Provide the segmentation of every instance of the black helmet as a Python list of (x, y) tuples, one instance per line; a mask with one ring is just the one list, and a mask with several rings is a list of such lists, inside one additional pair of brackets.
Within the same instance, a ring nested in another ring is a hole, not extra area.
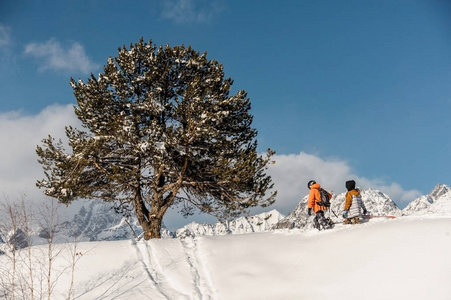
[(345, 185), (348, 191), (350, 191), (354, 189), (355, 189), (356, 183), (354, 180), (348, 180), (350, 181), (346, 181)]
[(310, 189), (312, 185), (316, 183), (316, 181), (315, 180), (311, 180), (307, 183), (309, 184), (307, 185), (309, 189)]

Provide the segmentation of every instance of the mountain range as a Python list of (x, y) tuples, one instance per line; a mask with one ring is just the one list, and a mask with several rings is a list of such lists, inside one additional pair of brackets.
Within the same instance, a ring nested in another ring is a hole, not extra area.
[[(142, 230), (137, 221), (134, 217), (126, 218), (112, 210), (110, 206), (99, 200), (85, 202), (71, 220), (60, 224), (56, 240), (60, 242), (68, 241), (68, 237), (82, 241), (107, 241), (137, 238), (142, 234)], [(307, 213), (307, 194), (286, 217), (275, 209), (267, 212), (252, 216), (247, 216), (224, 222), (218, 222), (214, 224), (192, 222), (173, 232), (163, 226), (162, 233), (162, 238), (170, 238), (203, 235), (216, 235), (239, 234), (258, 232), (263, 232), (280, 229), (291, 229), (295, 228), (307, 230), (311, 228), (311, 221)], [(362, 199), (369, 213), (376, 216), (391, 216), (400, 217), (414, 215), (425, 215), (430, 214), (451, 215), (451, 187), (443, 184), (437, 184), (431, 192), (416, 199), (401, 210), (389, 196), (380, 191), (373, 189), (365, 189), (361, 190)], [(345, 200), (345, 193), (334, 194), (331, 200), (331, 208), (326, 215), (336, 222), (342, 222), (341, 215)], [(45, 243), (45, 230), (41, 229), (34, 239), (33, 245)], [(0, 244), (9, 237), (0, 237)]]
[[(162, 236), (168, 238), (201, 235), (215, 235), (238, 234), (257, 232), (263, 232), (275, 229), (289, 229), (293, 228), (306, 229), (310, 227), (311, 222), (307, 213), (307, 204), (308, 194), (296, 206), (291, 213), (286, 216), (275, 210), (252, 216), (241, 217), (230, 221), (218, 222), (213, 224), (192, 222), (174, 232), (163, 229)], [(65, 224), (66, 228), (72, 228), (72, 232), (83, 236), (83, 240), (119, 240), (141, 235), (142, 231), (137, 222), (132, 218), (128, 220), (113, 212), (102, 202), (91, 201), (87, 207), (83, 206), (72, 222)], [(432, 213), (451, 214), (451, 187), (443, 184), (437, 184), (429, 194), (420, 197), (411, 202), (407, 207), (401, 210), (387, 194), (375, 189), (361, 189), (362, 199), (369, 213), (378, 216), (393, 216), (397, 217)], [(334, 194), (331, 200), (331, 208), (328, 214), (334, 221), (342, 221), (341, 215), (344, 205), (346, 192)]]

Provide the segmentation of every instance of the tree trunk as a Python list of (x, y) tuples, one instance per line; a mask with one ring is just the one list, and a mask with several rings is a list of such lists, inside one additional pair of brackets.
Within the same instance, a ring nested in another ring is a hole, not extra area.
[(145, 238), (146, 240), (156, 238), (160, 239), (161, 237), (162, 218), (157, 217), (155, 216), (151, 216), (149, 224), (150, 224), (148, 234), (145, 234)]
[(152, 236), (151, 231), (151, 225), (147, 218), (149, 216), (149, 212), (145, 205), (143, 200), (139, 191), (135, 191), (134, 202), (134, 206), (137, 218), (144, 232), (144, 236), (145, 240), (149, 240)]
[(148, 215), (148, 223), (149, 229), (147, 233), (146, 231), (145, 238), (146, 240), (151, 239), (157, 238), (161, 238), (161, 232), (163, 216), (164, 216), (168, 207), (167, 205), (162, 205), (163, 201), (162, 195), (154, 195), (154, 198), (152, 200), (152, 206), (151, 210)]
[(146, 207), (139, 191), (136, 191), (134, 198), (134, 205), (137, 218), (144, 232), (144, 239), (147, 240), (157, 238), (161, 238), (161, 232), (163, 216), (167, 209), (166, 206), (162, 208), (158, 206), (157, 202), (163, 200), (154, 199), (153, 207), (151, 213)]

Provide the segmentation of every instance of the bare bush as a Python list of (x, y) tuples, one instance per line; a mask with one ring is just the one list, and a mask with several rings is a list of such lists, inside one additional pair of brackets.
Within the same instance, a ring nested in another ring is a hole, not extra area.
[[(59, 210), (61, 206), (56, 200), (48, 201), (37, 206), (30, 203), (23, 195), (20, 200), (11, 201), (5, 197), (0, 206), (0, 271), (2, 275), (0, 279), (0, 298), (9, 300), (22, 299), (72, 299), (75, 271), (75, 265), (80, 257), (77, 251), (77, 241), (61, 244), (56, 243), (57, 234), (61, 223)], [(67, 273), (71, 274), (66, 295), (55, 295), (54, 290), (62, 275)], [(64, 254), (69, 256), (60, 258), (67, 264), (55, 264), (56, 258)]]

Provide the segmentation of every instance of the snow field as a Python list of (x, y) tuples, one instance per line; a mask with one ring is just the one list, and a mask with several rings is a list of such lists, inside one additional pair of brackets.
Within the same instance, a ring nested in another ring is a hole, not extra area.
[[(82, 254), (76, 264), (74, 299), (86, 300), (101, 299), (185, 299), (245, 300), (280, 299), (360, 299), (378, 300), (393, 299), (420, 299), (451, 300), (451, 217), (405, 217), (394, 219), (373, 219), (361, 225), (337, 225), (334, 229), (319, 232), (315, 230), (278, 230), (269, 232), (237, 235), (186, 237), (182, 239), (166, 239), (146, 241), (83, 242), (77, 245), (77, 250)], [(52, 299), (65, 299), (70, 276), (66, 274), (60, 278)], [(68, 261), (62, 256), (58, 256), (55, 264), (64, 266)], [(0, 264), (4, 264), (5, 256), (0, 256)]]

